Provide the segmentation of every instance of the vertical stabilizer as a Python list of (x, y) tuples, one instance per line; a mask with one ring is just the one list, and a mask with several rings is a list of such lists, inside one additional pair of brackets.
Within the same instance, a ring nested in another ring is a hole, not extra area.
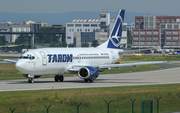
[(118, 15), (114, 24), (114, 27), (113, 27), (108, 39), (106, 42), (98, 46), (100, 48), (110, 48), (119, 49), (120, 47), (121, 38), (122, 34), (122, 28), (124, 20), (124, 18), (125, 10), (123, 9), (121, 9), (118, 14)]

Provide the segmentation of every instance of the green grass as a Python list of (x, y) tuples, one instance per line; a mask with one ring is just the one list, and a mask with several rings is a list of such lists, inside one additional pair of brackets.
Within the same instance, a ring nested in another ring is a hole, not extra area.
[[(38, 91), (28, 91), (6, 92), (0, 92), (0, 113), (5, 113), (10, 112), (9, 107), (16, 108), (15, 112), (20, 113), (42, 113), (46, 112), (46, 108), (43, 106), (45, 105), (47, 106), (52, 105), (49, 110), (50, 113), (76, 113), (76, 107), (74, 103), (76, 102), (77, 104), (82, 103), (80, 107), (80, 113), (106, 113), (107, 106), (104, 100), (108, 101), (106, 102), (112, 101), (110, 105), (110, 113), (131, 113), (131, 104), (130, 97), (132, 100), (136, 99), (134, 109), (134, 113), (141, 113), (141, 100), (154, 100), (154, 112), (156, 112), (156, 101), (155, 97), (162, 97), (159, 102), (161, 103), (159, 107), (160, 113), (163, 113), (171, 111), (180, 111), (180, 98), (177, 96), (180, 95), (180, 84), (174, 84), (172, 85), (164, 85), (140, 86), (122, 87), (100, 88), (75, 89), (52, 90)], [(55, 95), (57, 91), (57, 96)]]
[(126, 60), (124, 61), (179, 61), (180, 60), (180, 56), (165, 56), (159, 55), (161, 56), (157, 56), (151, 55), (153, 56), (149, 55), (147, 56), (123, 56), (123, 58), (121, 58)]
[[(4, 80), (17, 79), (24, 79), (25, 77), (24, 78), (20, 72), (16, 70), (15, 65), (15, 64), (8, 63), (6, 64), (0, 64), (0, 80)], [(100, 72), (100, 74), (118, 73), (133, 71), (139, 71), (152, 69), (163, 68), (162, 66), (154, 65), (142, 65), (144, 66), (130, 67), (123, 67), (119, 69), (113, 68), (111, 70), (107, 70), (103, 72)], [(46, 76), (41, 76), (42, 78), (46, 78), (51, 77), (48, 75)], [(68, 75), (64, 75), (67, 76), (72, 76), (75, 74), (70, 74)], [(54, 76), (54, 75), (52, 76), (53, 78)]]

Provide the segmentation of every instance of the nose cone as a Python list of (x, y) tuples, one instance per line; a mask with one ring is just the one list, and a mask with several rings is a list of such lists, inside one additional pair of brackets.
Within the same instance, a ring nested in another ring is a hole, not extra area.
[(25, 70), (27, 70), (25, 68), (27, 67), (23, 64), (25, 63), (21, 61), (17, 61), (15, 65), (16, 69), (21, 72), (21, 73), (26, 74)]

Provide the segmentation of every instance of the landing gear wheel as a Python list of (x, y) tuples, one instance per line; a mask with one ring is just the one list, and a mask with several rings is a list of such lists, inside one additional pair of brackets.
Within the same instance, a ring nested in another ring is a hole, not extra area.
[(64, 78), (61, 74), (59, 77), (60, 82), (63, 82)]
[(28, 83), (32, 83), (31, 79), (28, 79)]
[(88, 79), (84, 79), (85, 82), (88, 82)]
[(34, 79), (33, 78), (29, 78), (31, 79), (28, 79), (28, 83), (34, 83)]
[(58, 83), (59, 77), (59, 75), (56, 75), (54, 79), (56, 83), (57, 81)]
[(89, 82), (93, 82), (93, 80), (91, 79), (89, 79)]
[(31, 81), (33, 81), (30, 83), (34, 83), (34, 79), (32, 77)]

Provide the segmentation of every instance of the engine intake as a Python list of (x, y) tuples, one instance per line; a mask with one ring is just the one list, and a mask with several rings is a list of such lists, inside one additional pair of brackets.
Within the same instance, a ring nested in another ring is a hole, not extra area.
[(82, 79), (89, 79), (93, 80), (97, 78), (99, 76), (99, 72), (96, 68), (88, 66), (87, 66), (80, 68), (78, 72), (79, 77)]

